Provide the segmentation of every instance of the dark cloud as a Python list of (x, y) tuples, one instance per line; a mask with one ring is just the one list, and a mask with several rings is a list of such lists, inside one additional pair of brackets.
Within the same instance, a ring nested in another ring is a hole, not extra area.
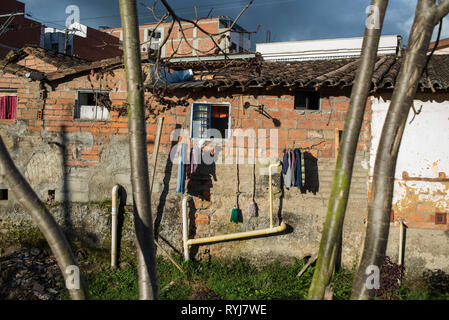
[[(255, 30), (260, 25), (259, 33), (252, 36), (252, 43), (265, 42), (267, 30), (271, 30), (271, 41), (279, 41), (302, 40), (362, 36), (366, 17), (365, 10), (371, 1), (355, 0), (255, 0), (253, 4), (239, 20), (239, 24), (248, 30)], [(118, 0), (22, 0), (26, 5), (27, 12), (31, 12), (34, 17), (46, 22), (48, 26), (63, 28), (66, 20), (65, 8), (72, 3), (80, 7), (81, 23), (96, 28), (103, 26), (118, 27), (120, 23)], [(195, 18), (194, 4), (196, 5), (198, 15), (202, 17), (208, 14), (213, 7), (212, 16), (224, 15), (235, 17), (248, 1), (236, 0), (223, 1), (213, 0), (198, 0), (194, 1), (176, 0), (170, 0), (169, 2), (179, 15), (188, 18)], [(409, 26), (412, 20), (416, 0), (398, 0), (390, 2), (384, 25), (383, 34), (401, 34), (406, 40)], [(154, 22), (154, 18), (148, 10), (139, 4), (139, 23), (145, 23)], [(162, 6), (157, 5), (158, 13), (162, 13)], [(144, 3), (151, 5), (152, 1), (145, 0)]]

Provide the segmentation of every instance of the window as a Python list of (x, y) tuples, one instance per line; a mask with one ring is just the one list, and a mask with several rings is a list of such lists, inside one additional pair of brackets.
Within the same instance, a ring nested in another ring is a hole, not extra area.
[(0, 189), (0, 200), (8, 200), (8, 189)]
[(16, 119), (17, 101), (17, 96), (13, 96), (9, 95), (5, 96), (1, 91), (0, 94), (0, 119)]
[(152, 37), (152, 39), (160, 39), (161, 37), (161, 31), (156, 29), (157, 30), (151, 29), (147, 29), (147, 34), (148, 38)]
[(436, 212), (435, 215), (435, 224), (446, 224), (447, 222), (447, 214), (443, 212), (444, 213), (438, 212)]
[[(228, 130), (230, 129), (230, 104), (218, 104), (198, 103), (194, 103), (192, 107), (191, 122), (191, 138), (202, 138), (206, 139), (211, 137), (218, 138), (228, 138), (229, 134)], [(208, 129), (215, 129), (214, 132), (208, 131)], [(217, 130), (220, 134), (220, 137), (217, 137)]]
[(154, 50), (158, 50), (163, 39), (163, 29), (161, 28), (154, 29), (152, 28), (147, 28), (149, 29), (145, 29), (144, 37), (144, 41), (145, 43), (142, 47), (142, 51), (146, 52), (150, 49)]
[(82, 92), (78, 92), (77, 108), (75, 113), (75, 117), (81, 119), (100, 120), (104, 121), (110, 119), (109, 110), (104, 106), (110, 104), (109, 96), (109, 92)]
[(320, 108), (320, 92), (318, 91), (299, 91), (295, 93), (294, 104), (294, 109), (297, 110), (319, 110)]

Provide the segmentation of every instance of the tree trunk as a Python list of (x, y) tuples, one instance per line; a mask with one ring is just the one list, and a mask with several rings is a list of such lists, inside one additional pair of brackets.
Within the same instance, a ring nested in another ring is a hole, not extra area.
[[(50, 213), (43, 202), (41, 201), (32, 188), (22, 175), (13, 162), (0, 136), (0, 175), (2, 179), (11, 189), (20, 205), (28, 211), (46, 239), (62, 273), (65, 279), (71, 281), (67, 277), (78, 276), (75, 274), (67, 274), (70, 266), (77, 266), (73, 253), (67, 240), (63, 232)], [(72, 299), (77, 300), (88, 299), (88, 292), (81, 274), (79, 274), (79, 288), (68, 289)]]
[(119, 0), (123, 35), (124, 62), (126, 74), (127, 90), (127, 99), (129, 106), (128, 114), (129, 118), (128, 122), (130, 142), (131, 180), (133, 193), (135, 226), (137, 243), (139, 290), (139, 300), (158, 299), (158, 289), (152, 215), (149, 183), (146, 135), (146, 129), (144, 99), (144, 92), (142, 76), (136, 0)]
[(352, 299), (369, 299), (374, 297), (376, 289), (369, 289), (366, 285), (368, 276), (366, 272), (369, 266), (377, 266), (379, 270), (384, 260), (390, 224), (389, 222), (392, 202), (396, 162), (400, 144), (408, 115), (414, 99), (427, 59), (427, 51), (435, 25), (447, 12), (447, 0), (437, 7), (434, 0), (418, 0), (413, 26), (409, 38), (407, 48), (396, 83), (389, 109), (387, 113), (376, 155), (372, 187), (368, 205), (368, 220), (363, 254), (355, 280), (351, 296)]
[(342, 234), (343, 222), (348, 199), (356, 149), (362, 124), (374, 68), (377, 58), (377, 51), (386, 9), (388, 4), (388, 0), (372, 0), (371, 5), (378, 9), (371, 18), (378, 19), (374, 26), (366, 26), (360, 63), (351, 94), (350, 104), (348, 109), (334, 176), (328, 208), (320, 245), (319, 254), (315, 271), (309, 291), (308, 299), (323, 299), (326, 288), (329, 284), (335, 268), (336, 254), (338, 254), (337, 241)]

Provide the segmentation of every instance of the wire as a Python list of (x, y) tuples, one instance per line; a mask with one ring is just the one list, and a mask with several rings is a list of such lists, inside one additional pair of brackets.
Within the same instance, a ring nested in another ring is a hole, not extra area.
[[(197, 7), (197, 12), (201, 12), (212, 9), (229, 9), (240, 8), (240, 6), (248, 2), (247, 0), (239, 0), (237, 1), (229, 1), (225, 3), (221, 1), (217, 3), (210, 3)], [(262, 6), (275, 4), (277, 5), (283, 3), (297, 2), (299, 0), (276, 0), (278, 1), (268, 0), (270, 1), (261, 2), (252, 4), (252, 7)], [(183, 8), (175, 8), (176, 14), (182, 14), (195, 13), (195, 7), (185, 7)], [(99, 16), (84, 18), (80, 19), (83, 21), (86, 21), (102, 19), (115, 18), (120, 18), (120, 15), (109, 15), (105, 16)], [(45, 23), (63, 26), (58, 22), (62, 22), (66, 21), (64, 20), (45, 21), (39, 18), (33, 17), (33, 18), (41, 20)], [(142, 15), (139, 15), (139, 19), (149, 17), (153, 17), (152, 14), (146, 14)], [(155, 11), (159, 14), (165, 12), (165, 9), (159, 9)]]
[(421, 76), (425, 73), (427, 78), (428, 76), (428, 65), (433, 55), (439, 44), (442, 28), (443, 23), (443, 19), (441, 19), (439, 23), (439, 27), (436, 42), (435, 40), (435, 44), (431, 52), (427, 57), (426, 63), (422, 73)]

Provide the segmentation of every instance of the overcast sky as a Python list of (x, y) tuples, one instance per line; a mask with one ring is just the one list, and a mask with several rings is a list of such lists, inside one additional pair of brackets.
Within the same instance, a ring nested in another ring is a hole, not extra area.
[[(366, 18), (365, 9), (370, 4), (370, 0), (255, 0), (251, 6), (238, 21), (241, 26), (250, 31), (255, 31), (260, 24), (259, 33), (251, 37), (253, 48), (255, 43), (265, 42), (267, 30), (271, 30), (271, 42), (284, 41), (322, 39), (345, 37), (362, 37)], [(26, 5), (26, 12), (30, 14), (37, 20), (51, 27), (64, 28), (65, 22), (68, 15), (64, 12), (67, 6), (73, 4), (79, 6), (81, 23), (94, 28), (101, 26), (118, 27), (120, 23), (118, 0), (21, 0)], [(206, 16), (213, 7), (212, 16), (226, 15), (234, 18), (248, 2), (240, 0), (167, 0), (180, 16), (191, 18), (195, 17), (194, 4), (197, 8), (199, 17)], [(412, 22), (417, 0), (390, 0), (383, 31), (383, 35), (402, 35), (406, 43)], [(153, 22), (152, 14), (142, 6), (138, 4), (139, 16), (139, 24), (143, 24)], [(449, 37), (449, 18), (443, 25), (443, 38)], [(146, 5), (151, 5), (154, 1), (142, 0)], [(157, 6), (160, 13), (163, 7)]]

